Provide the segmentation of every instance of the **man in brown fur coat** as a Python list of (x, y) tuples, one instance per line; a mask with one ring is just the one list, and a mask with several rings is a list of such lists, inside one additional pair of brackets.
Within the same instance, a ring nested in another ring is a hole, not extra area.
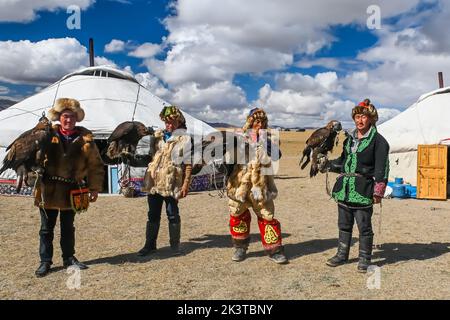
[(76, 99), (62, 98), (55, 101), (55, 105), (48, 111), (48, 118), (52, 121), (59, 121), (60, 123), (53, 126), (52, 140), (45, 156), (45, 170), (41, 183), (37, 185), (35, 192), (35, 205), (39, 207), (41, 217), (40, 240), (40, 247), (39, 251), (41, 263), (35, 274), (39, 277), (47, 275), (52, 263), (54, 230), (59, 212), (60, 214), (61, 236), (60, 242), (64, 267), (75, 266), (86, 270), (86, 265), (78, 261), (74, 255), (75, 251), (74, 205), (71, 199), (71, 191), (85, 190), (85, 200), (95, 202), (103, 186), (104, 170), (102, 161), (91, 131), (81, 126), (76, 126), (76, 122), (81, 122), (84, 118), (84, 111)]
[(250, 228), (251, 216), (249, 208), (253, 209), (258, 218), (258, 224), (263, 246), (271, 260), (279, 264), (288, 263), (283, 251), (281, 235), (281, 227), (279, 221), (274, 218), (274, 200), (277, 195), (277, 191), (272, 174), (264, 174), (264, 168), (271, 167), (271, 159), (278, 160), (281, 155), (278, 148), (278, 155), (271, 154), (275, 152), (270, 135), (263, 135), (261, 131), (267, 129), (268, 123), (267, 115), (263, 109), (256, 108), (251, 110), (243, 129), (248, 138), (248, 142), (256, 149), (255, 156), (247, 164), (236, 164), (227, 182), (227, 194), (229, 198), (230, 222), (230, 231), (235, 249), (232, 260), (237, 262), (245, 260), (250, 238)]
[(144, 247), (138, 253), (139, 256), (144, 256), (156, 251), (156, 243), (160, 225), (162, 206), (165, 202), (169, 226), (170, 245), (175, 255), (181, 254), (179, 249), (180, 239), (181, 224), (178, 205), (178, 200), (187, 196), (191, 178), (192, 166), (189, 161), (184, 161), (184, 156), (190, 156), (191, 148), (192, 145), (190, 136), (186, 134), (186, 124), (184, 116), (177, 106), (165, 106), (160, 114), (161, 120), (165, 122), (166, 130), (159, 130), (155, 132), (155, 153), (153, 159), (149, 164), (144, 179), (144, 185), (142, 190), (148, 193), (148, 202), (149, 208), (146, 229), (146, 239)]

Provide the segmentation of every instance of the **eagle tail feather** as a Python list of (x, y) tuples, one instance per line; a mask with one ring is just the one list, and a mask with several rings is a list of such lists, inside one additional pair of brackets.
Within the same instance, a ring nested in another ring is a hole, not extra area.
[[(310, 161), (310, 156), (312, 149), (310, 146), (306, 146), (304, 150), (303, 151), (303, 155), (300, 161), (301, 168), (302, 170), (307, 166)], [(302, 165), (303, 160), (306, 156), (306, 160)]]
[(23, 175), (19, 175), (17, 181), (16, 188), (16, 192), (17, 194), (20, 193), (21, 187), (22, 189), (23, 179)]

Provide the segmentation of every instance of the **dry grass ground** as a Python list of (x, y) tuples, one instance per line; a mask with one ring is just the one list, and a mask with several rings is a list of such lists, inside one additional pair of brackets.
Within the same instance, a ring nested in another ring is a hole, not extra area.
[(252, 222), (252, 239), (247, 260), (237, 263), (231, 261), (232, 249), (227, 227), (228, 219), (226, 199), (205, 192), (190, 195), (180, 202), (182, 222), (182, 245), (185, 255), (172, 258), (168, 246), (167, 218), (163, 217), (158, 244), (160, 248), (156, 254), (147, 258), (139, 258), (134, 254), (143, 245), (147, 206), (145, 198), (101, 197), (86, 214), (79, 215), (76, 219), (77, 256), (91, 267), (81, 273), (81, 289), (69, 290), (65, 283), (69, 276), (61, 266), (58, 226), (55, 238), (54, 272), (39, 280), (33, 273), (39, 262), (38, 253), (39, 217), (31, 199), (15, 197), (0, 197), (0, 299), (450, 299), (450, 202), (387, 199), (383, 203), (382, 248), (374, 252), (374, 262), (381, 267), (381, 289), (369, 290), (366, 285), (368, 276), (356, 272), (357, 244), (356, 225), (350, 263), (337, 268), (330, 268), (325, 265), (326, 259), (335, 253), (337, 238), (337, 205), (325, 194), (325, 179), (323, 175), (310, 180), (307, 171), (299, 171), (298, 157), (308, 133), (282, 132), (282, 157), (279, 176), (275, 179), (280, 193), (276, 201), (276, 217), (281, 221), (285, 248), (291, 263), (277, 266), (265, 256), (259, 240), (255, 218)]

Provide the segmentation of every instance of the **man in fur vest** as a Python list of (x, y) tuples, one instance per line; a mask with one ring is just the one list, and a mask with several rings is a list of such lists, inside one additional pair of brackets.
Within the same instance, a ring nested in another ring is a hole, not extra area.
[(338, 219), (339, 237), (337, 254), (327, 261), (328, 266), (335, 267), (343, 264), (348, 261), (351, 243), (353, 226), (355, 219), (359, 230), (359, 261), (357, 269), (360, 272), (366, 272), (371, 262), (373, 239), (373, 233), (371, 220), (373, 211), (373, 204), (381, 203), (385, 191), (389, 170), (388, 154), (389, 150), (389, 144), (377, 131), (376, 124), (378, 117), (376, 108), (367, 99), (353, 108), (352, 115), (356, 128), (350, 132), (343, 144), (344, 148), (341, 156), (325, 165), (333, 172), (340, 173), (334, 186), (332, 195), (338, 204)]
[(139, 256), (144, 256), (156, 251), (156, 243), (160, 225), (162, 206), (165, 203), (168, 222), (171, 249), (175, 255), (181, 254), (179, 249), (180, 239), (181, 223), (178, 205), (178, 200), (187, 196), (191, 178), (192, 166), (190, 161), (185, 161), (191, 154), (191, 140), (190, 136), (186, 134), (186, 121), (181, 111), (175, 106), (165, 106), (160, 114), (161, 120), (165, 122), (165, 131), (157, 130), (154, 135), (154, 148), (155, 152), (152, 160), (149, 164), (144, 179), (144, 185), (142, 190), (148, 193), (148, 202), (149, 208), (146, 229), (146, 239), (144, 247), (138, 253)]
[[(278, 160), (281, 155), (278, 148), (273, 148), (271, 136), (264, 133), (268, 125), (268, 119), (264, 109), (256, 108), (251, 110), (243, 129), (251, 148), (256, 148), (255, 157), (245, 164), (236, 164), (227, 182), (227, 194), (229, 198), (230, 224), (230, 232), (235, 250), (232, 260), (237, 262), (245, 260), (250, 238), (250, 229), (251, 215), (249, 209), (252, 208), (257, 216), (262, 243), (265, 250), (271, 260), (279, 264), (283, 264), (288, 262), (283, 252), (280, 223), (274, 216), (274, 200), (277, 195), (277, 191), (272, 174), (263, 174), (264, 168), (271, 167), (271, 160)], [(274, 149), (278, 150), (277, 154), (272, 153)]]
[(74, 255), (75, 251), (75, 230), (74, 226), (75, 210), (80, 209), (79, 204), (74, 209), (74, 202), (71, 194), (72, 190), (77, 193), (81, 190), (85, 190), (84, 199), (88, 202), (95, 202), (98, 196), (98, 192), (102, 191), (104, 174), (103, 163), (91, 131), (75, 124), (84, 120), (84, 111), (76, 99), (62, 98), (57, 100), (48, 113), (48, 118), (52, 121), (59, 121), (60, 124), (53, 125), (53, 131), (50, 145), (45, 156), (45, 171), (41, 181), (35, 190), (35, 205), (39, 207), (41, 219), (40, 238), (40, 247), (39, 251), (41, 263), (35, 274), (39, 277), (47, 275), (52, 264), (54, 230), (59, 212), (60, 214), (61, 237), (60, 241), (64, 268), (75, 265), (81, 269), (87, 269), (86, 265), (78, 261)]

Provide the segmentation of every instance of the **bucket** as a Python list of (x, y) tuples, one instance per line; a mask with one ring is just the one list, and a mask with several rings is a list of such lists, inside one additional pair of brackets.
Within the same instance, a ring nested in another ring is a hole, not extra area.
[(411, 198), (416, 198), (417, 196), (417, 187), (409, 185), (407, 185), (406, 190), (407, 196)]
[(403, 178), (397, 178), (396, 176), (395, 181), (394, 183), (397, 184), (403, 184), (404, 180), (403, 182)]
[(406, 198), (407, 195), (406, 190), (406, 185), (400, 184), (394, 184), (393, 189), (392, 196), (396, 198)]

